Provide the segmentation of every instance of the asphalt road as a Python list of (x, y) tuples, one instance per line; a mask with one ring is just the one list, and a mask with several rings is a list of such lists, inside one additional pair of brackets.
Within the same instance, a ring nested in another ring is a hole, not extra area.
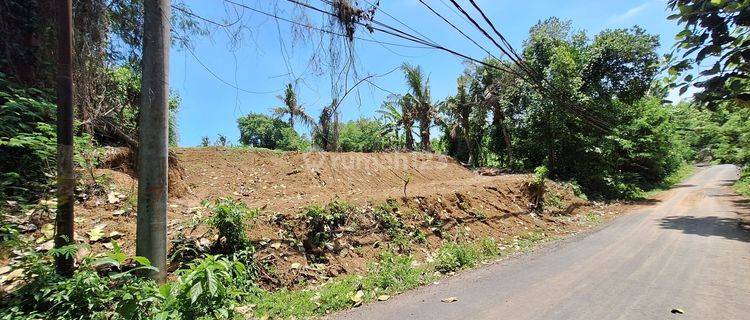
[[(747, 217), (750, 207), (748, 201), (733, 195), (728, 185), (738, 178), (738, 169), (730, 164), (703, 168), (690, 178), (661, 196), (653, 204), (618, 218), (600, 230), (540, 249), (536, 252), (464, 273), (382, 302), (371, 304), (335, 315), (335, 319), (648, 319), (750, 319), (750, 232), (739, 224), (740, 215)], [(444, 304), (440, 299), (456, 296), (460, 301)], [(681, 309), (684, 314), (672, 313), (672, 309)]]

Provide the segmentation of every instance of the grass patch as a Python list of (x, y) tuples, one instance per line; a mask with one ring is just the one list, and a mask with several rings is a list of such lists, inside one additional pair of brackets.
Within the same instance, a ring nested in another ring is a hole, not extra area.
[(390, 296), (434, 281), (435, 277), (428, 267), (414, 266), (412, 257), (385, 251), (381, 256), (379, 261), (370, 265), (368, 273), (363, 276), (349, 275), (338, 278), (319, 287), (298, 291), (291, 291), (284, 289), (274, 292), (262, 292), (248, 301), (248, 305), (252, 307), (252, 313), (259, 318), (304, 318), (328, 314), (337, 311), (347, 309), (366, 302), (388, 299)]
[(741, 178), (734, 184), (734, 188), (736, 192), (744, 196), (749, 197), (750, 197), (750, 168), (745, 168), (742, 172)]
[(579, 223), (583, 225), (590, 226), (598, 224), (602, 222), (602, 216), (596, 212), (592, 211), (588, 211), (585, 215), (581, 216), (580, 217)]
[(681, 182), (691, 175), (696, 172), (696, 167), (691, 164), (685, 163), (675, 171), (666, 177), (661, 183), (657, 185), (653, 188), (645, 191), (641, 194), (640, 198), (648, 198), (653, 196), (660, 192), (668, 189), (677, 184)]

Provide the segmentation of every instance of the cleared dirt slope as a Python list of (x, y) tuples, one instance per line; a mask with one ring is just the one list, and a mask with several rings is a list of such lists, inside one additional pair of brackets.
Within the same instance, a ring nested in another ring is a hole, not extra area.
[[(472, 239), (491, 236), (499, 240), (538, 230), (568, 232), (577, 228), (576, 217), (566, 215), (585, 202), (576, 198), (570, 188), (549, 182), (548, 203), (544, 214), (529, 214), (534, 197), (529, 186), (530, 175), (481, 176), (463, 167), (449, 157), (417, 153), (391, 153), (369, 154), (347, 153), (286, 153), (242, 149), (191, 148), (175, 150), (184, 169), (183, 182), (188, 188), (187, 194), (169, 199), (169, 236), (172, 240), (180, 234), (190, 237), (199, 237), (205, 230), (200, 228), (193, 230), (186, 226), (197, 217), (205, 217), (211, 213), (200, 205), (202, 200), (226, 197), (240, 200), (252, 208), (263, 208), (261, 214), (253, 223), (252, 238), (259, 249), (258, 258), (277, 270), (280, 285), (289, 285), (354, 271), (360, 271), (394, 240), (382, 227), (373, 209), (389, 199), (400, 207), (392, 214), (409, 229), (426, 235), (426, 242), (398, 248), (425, 258), (440, 245), (444, 237)], [(126, 251), (134, 252), (136, 182), (126, 173), (102, 168), (99, 172), (110, 178), (112, 191), (107, 197), (93, 197), (78, 207), (77, 227), (81, 235), (95, 226), (104, 226), (105, 235), (115, 231), (122, 234), (120, 241)], [(356, 208), (336, 232), (332, 244), (313, 255), (299, 244), (305, 242), (310, 223), (299, 211), (312, 204), (324, 205), (335, 200), (354, 204)], [(288, 267), (299, 263), (304, 271), (314, 261), (326, 261), (326, 269), (316, 268), (306, 274)], [(94, 244), (94, 250), (104, 249), (105, 241)]]

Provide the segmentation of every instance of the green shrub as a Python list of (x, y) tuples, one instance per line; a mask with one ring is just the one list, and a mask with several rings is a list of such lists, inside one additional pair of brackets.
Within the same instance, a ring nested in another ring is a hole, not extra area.
[(0, 73), (0, 195), (6, 199), (14, 199), (23, 200), (27, 198), (34, 199), (44, 190), (50, 187), (50, 181), (48, 177), (54, 172), (56, 165), (55, 159), (56, 153), (55, 117), (56, 109), (55, 105), (46, 100), (44, 95), (41, 91), (33, 89), (22, 90), (11, 88)]
[(488, 259), (493, 258), (500, 255), (501, 252), (495, 239), (491, 237), (483, 237), (480, 243), (480, 252), (483, 257)]
[(389, 135), (383, 134), (383, 125), (378, 120), (362, 118), (357, 120), (346, 122), (341, 125), (339, 142), (341, 151), (346, 152), (377, 152), (395, 148), (397, 142)]
[[(57, 254), (74, 254), (79, 250), (79, 246), (69, 246), (68, 248), (56, 249), (47, 254), (29, 253), (23, 260), (20, 266), (24, 271), (25, 284), (9, 296), (0, 307), (0, 319), (151, 319), (160, 306), (161, 301), (158, 297), (155, 283), (133, 275), (134, 271), (145, 268), (150, 268), (147, 260), (140, 258), (136, 259), (146, 266), (125, 271), (117, 271), (125, 269), (122, 264), (127, 259), (118, 246), (104, 258), (96, 259), (87, 256), (71, 278), (60, 277), (54, 272), (53, 256)], [(98, 273), (93, 267), (108, 264), (114, 271), (107, 274)]]
[(334, 239), (334, 233), (342, 227), (346, 222), (350, 212), (355, 208), (351, 205), (340, 201), (333, 201), (325, 207), (315, 204), (307, 207), (303, 210), (303, 214), (306, 219), (309, 230), (307, 234), (307, 238), (312, 245), (319, 246)]
[(411, 256), (401, 255), (388, 251), (380, 255), (379, 262), (371, 264), (369, 268), (369, 274), (363, 281), (363, 287), (384, 292), (391, 294), (404, 291), (418, 286), (428, 282), (430, 278), (425, 269), (412, 266), (414, 261)]
[(251, 244), (248, 235), (250, 226), (252, 221), (258, 214), (258, 210), (248, 210), (245, 204), (237, 200), (222, 198), (217, 200), (212, 204), (203, 203), (205, 205), (211, 207), (213, 211), (213, 215), (207, 219), (207, 224), (217, 232), (219, 237), (219, 248), (221, 253), (231, 253), (250, 248)]
[(240, 143), (247, 146), (272, 149), (290, 151), (303, 151), (309, 148), (310, 141), (298, 135), (296, 131), (287, 123), (279, 119), (261, 114), (252, 113), (237, 120), (240, 133)]
[(238, 316), (234, 308), (241, 301), (253, 290), (250, 277), (244, 264), (238, 261), (218, 256), (207, 255), (204, 259), (193, 261), (188, 269), (178, 271), (178, 277), (176, 281), (162, 286), (159, 290), (160, 297), (164, 302), (164, 307), (157, 317), (168, 318), (193, 319), (231, 319)]
[(435, 260), (435, 269), (443, 273), (453, 272), (465, 268), (474, 266), (480, 258), (480, 253), (475, 247), (469, 244), (461, 243), (445, 243), (438, 251)]

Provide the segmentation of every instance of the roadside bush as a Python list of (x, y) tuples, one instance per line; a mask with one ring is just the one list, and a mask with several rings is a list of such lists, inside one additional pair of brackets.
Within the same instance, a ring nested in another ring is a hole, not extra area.
[(401, 255), (388, 251), (381, 253), (378, 263), (371, 264), (369, 268), (369, 275), (362, 281), (365, 288), (379, 289), (381, 291), (391, 294), (404, 291), (418, 286), (427, 282), (429, 278), (425, 269), (412, 266), (414, 261), (412, 257), (407, 255)]
[(177, 281), (163, 285), (159, 290), (160, 296), (164, 305), (157, 317), (163, 319), (232, 319), (238, 316), (234, 308), (254, 290), (252, 279), (243, 263), (222, 257), (209, 255), (202, 259), (194, 261), (188, 269), (178, 271)]
[(462, 243), (445, 243), (438, 251), (435, 260), (435, 269), (443, 273), (453, 272), (465, 268), (474, 266), (480, 259), (480, 253), (473, 245)]
[[(54, 272), (53, 255), (62, 254), (74, 255), (78, 250), (79, 246), (71, 246), (53, 250), (48, 254), (29, 253), (18, 267), (23, 271), (24, 285), (12, 293), (0, 307), (0, 319), (151, 319), (151, 315), (156, 313), (160, 305), (160, 300), (157, 295), (155, 282), (132, 275), (136, 271), (150, 267), (147, 260), (140, 258), (136, 259), (146, 266), (127, 269), (123, 264), (127, 259), (118, 246), (104, 258), (86, 257), (82, 263), (71, 278), (60, 277)], [(114, 271), (104, 273), (98, 272), (95, 267), (106, 266)]]
[(218, 235), (219, 242), (217, 246), (222, 253), (232, 253), (247, 249), (252, 246), (248, 237), (249, 229), (254, 218), (258, 215), (258, 210), (248, 210), (245, 204), (237, 200), (223, 198), (216, 200), (213, 204), (203, 203), (213, 210), (213, 215), (207, 219), (207, 223)]
[(304, 217), (306, 218), (309, 231), (307, 234), (308, 244), (317, 247), (334, 239), (334, 233), (338, 231), (346, 222), (350, 213), (354, 208), (352, 205), (338, 201), (333, 201), (325, 207), (316, 204), (309, 206), (303, 210)]

